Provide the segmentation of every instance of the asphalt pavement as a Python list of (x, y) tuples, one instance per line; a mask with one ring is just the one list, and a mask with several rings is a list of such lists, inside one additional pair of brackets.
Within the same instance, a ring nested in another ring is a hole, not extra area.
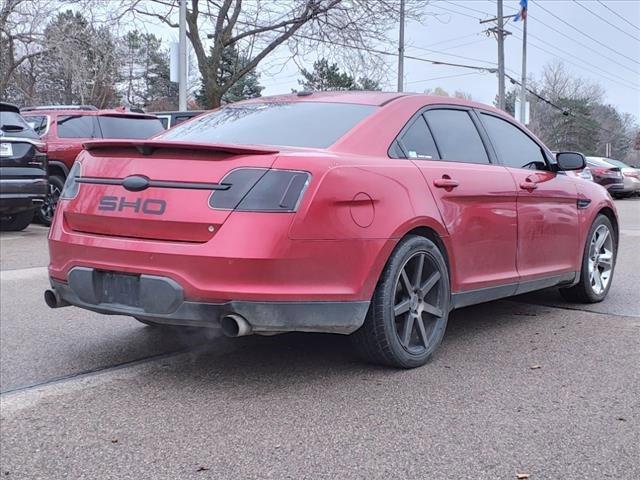
[(587, 306), (562, 302), (555, 289), (459, 310), (452, 315), (442, 346), (428, 366), (403, 372), (364, 364), (354, 355), (347, 336), (301, 334), (233, 339), (159, 331), (126, 317), (107, 317), (70, 307), (52, 310), (44, 305), (41, 294), (47, 286), (46, 228), (31, 225), (25, 232), (0, 234), (0, 476), (9, 479), (175, 479), (304, 478), (516, 479), (519, 473), (531, 479), (640, 479), (640, 203), (640, 199), (616, 201), (622, 220), (619, 258), (610, 294), (603, 303)]

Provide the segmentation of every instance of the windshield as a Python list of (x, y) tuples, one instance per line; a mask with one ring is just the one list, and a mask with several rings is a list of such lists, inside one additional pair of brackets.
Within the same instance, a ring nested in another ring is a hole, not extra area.
[(187, 141), (249, 145), (268, 145), (319, 148), (326, 148), (333, 144), (356, 124), (374, 111), (376, 107), (367, 105), (311, 102), (293, 102), (289, 103), (255, 103), (231, 105), (201, 116), (183, 125), (179, 125), (158, 138)]
[(108, 139), (147, 139), (165, 130), (160, 119), (156, 118), (141, 118), (122, 116), (99, 116), (98, 119), (103, 138)]
[(607, 159), (607, 162), (615, 166), (623, 168), (629, 168), (629, 166), (623, 162), (618, 160), (611, 159)]
[(596, 166), (603, 167), (610, 167), (615, 166), (607, 160), (606, 162), (603, 158), (596, 157), (586, 157), (588, 163)]

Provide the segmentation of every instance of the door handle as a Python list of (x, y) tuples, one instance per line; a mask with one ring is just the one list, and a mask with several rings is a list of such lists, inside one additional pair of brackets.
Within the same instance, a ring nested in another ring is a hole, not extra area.
[(447, 176), (443, 176), (443, 178), (439, 179), (435, 179), (433, 182), (434, 186), (438, 188), (452, 189), (458, 187), (459, 185), (460, 184), (456, 181), (452, 179)]
[(536, 189), (537, 189), (537, 183), (529, 179), (524, 180), (526, 181), (520, 183), (520, 188), (524, 190), (526, 190), (530, 192)]

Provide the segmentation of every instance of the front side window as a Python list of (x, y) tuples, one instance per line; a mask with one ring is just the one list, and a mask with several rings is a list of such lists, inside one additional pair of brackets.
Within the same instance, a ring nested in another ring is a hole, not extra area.
[(439, 150), (442, 160), (457, 162), (483, 164), (490, 164), (489, 159), (480, 135), (468, 112), (463, 110), (445, 109), (437, 109), (425, 111), (425, 117)]
[(159, 118), (141, 117), (115, 116), (100, 115), (98, 120), (102, 134), (102, 138), (109, 139), (147, 139), (165, 130), (161, 121)]
[(329, 147), (358, 123), (374, 111), (377, 107), (367, 105), (315, 102), (275, 102), (273, 103), (253, 103), (229, 105), (213, 112), (200, 116), (192, 121), (177, 126), (158, 137), (163, 139), (201, 142), (214, 144), (218, 143), (248, 145), (264, 145), (321, 148)]
[(430, 131), (422, 115), (420, 115), (406, 131), (401, 138), (401, 142), (408, 158), (425, 159), (438, 159), (439, 157), (437, 149)]
[(480, 116), (498, 156), (505, 166), (515, 168), (541, 170), (547, 170), (547, 166), (544, 155), (540, 146), (521, 130), (510, 123), (504, 120), (492, 115), (481, 113)]
[(60, 138), (100, 138), (96, 133), (94, 117), (89, 115), (75, 115), (73, 116), (59, 116), (57, 120), (57, 136)]
[(27, 122), (36, 133), (41, 136), (47, 133), (47, 129), (48, 123), (47, 116), (40, 116), (30, 115), (24, 117)]

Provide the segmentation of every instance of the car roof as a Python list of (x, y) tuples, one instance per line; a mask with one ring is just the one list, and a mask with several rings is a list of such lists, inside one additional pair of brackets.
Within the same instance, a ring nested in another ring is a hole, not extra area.
[(79, 109), (62, 109), (53, 108), (49, 109), (45, 109), (29, 110), (22, 112), (23, 116), (51, 115), (56, 114), (66, 116), (111, 116), (135, 118), (157, 118), (154, 114), (148, 113), (141, 113), (118, 109), (87, 110)]
[(8, 103), (4, 102), (0, 102), (0, 111), (7, 112), (20, 113), (20, 112), (19, 108), (15, 105)]
[(207, 110), (189, 110), (185, 111), (159, 111), (149, 112), (149, 114), (158, 115), (180, 115), (191, 114), (196, 115), (204, 112)]
[(399, 99), (403, 99), (411, 101), (419, 101), (425, 105), (432, 104), (440, 104), (457, 105), (488, 110), (504, 115), (504, 113), (490, 106), (464, 99), (430, 95), (419, 93), (368, 91), (333, 91), (331, 92), (302, 92), (264, 97), (259, 97), (239, 102), (240, 104), (251, 103), (292, 102), (313, 102), (336, 103), (346, 103), (377, 106), (383, 106)]

